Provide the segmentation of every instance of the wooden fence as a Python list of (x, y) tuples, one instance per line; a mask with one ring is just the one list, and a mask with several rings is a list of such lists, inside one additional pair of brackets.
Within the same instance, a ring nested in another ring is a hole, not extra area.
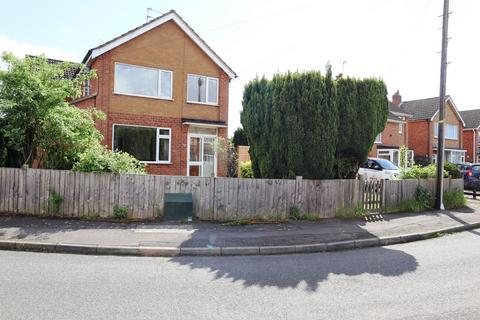
[[(398, 207), (403, 202), (414, 198), (418, 186), (421, 186), (427, 189), (431, 196), (434, 197), (436, 193), (436, 179), (418, 179), (420, 180), (411, 179), (409, 180), (388, 180), (384, 181), (384, 197), (383, 206), (384, 210), (388, 212), (392, 209)], [(444, 191), (464, 190), (463, 179), (454, 179), (446, 178), (444, 181)]]
[[(33, 169), (0, 168), (0, 213), (8, 213), (34, 215), (50, 215), (66, 217), (112, 217), (115, 206), (128, 208), (128, 218), (151, 219), (162, 215), (164, 198), (164, 193), (188, 192), (193, 194), (193, 208), (195, 216), (203, 220), (218, 220), (222, 221), (240, 218), (266, 217), (287, 218), (293, 208), (301, 214), (308, 213), (323, 218), (330, 218), (342, 213), (352, 212), (363, 205), (364, 193), (364, 182), (359, 180), (305, 180), (300, 177), (295, 180), (281, 179), (258, 179), (212, 178), (176, 176), (83, 173), (68, 171)], [(430, 190), (436, 186), (430, 181), (402, 180), (404, 181), (387, 181), (384, 186), (385, 194), (385, 205), (392, 206), (413, 197), (417, 184), (425, 184)], [(455, 188), (463, 188), (463, 180), (446, 180), (446, 191)]]

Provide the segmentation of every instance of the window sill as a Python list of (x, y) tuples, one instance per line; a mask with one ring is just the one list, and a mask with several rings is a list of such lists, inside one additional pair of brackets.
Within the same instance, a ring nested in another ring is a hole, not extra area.
[(160, 100), (173, 101), (173, 98), (165, 97), (148, 96), (142, 95), (131, 94), (125, 93), (113, 92), (114, 95), (121, 95), (135, 97), (146, 98)]
[(170, 165), (173, 163), (171, 162), (165, 162), (149, 161), (140, 161), (141, 164), (149, 164), (164, 165)]
[[(456, 138), (458, 139), (450, 138), (445, 137), (444, 139), (446, 140), (457, 141), (460, 139)], [(433, 138), (438, 140), (438, 137), (437, 136), (433, 136), (435, 137)]]
[(186, 101), (187, 104), (191, 104), (204, 105), (216, 107), (220, 106), (219, 105), (217, 102), (216, 104), (214, 103), (198, 102), (192, 101)]

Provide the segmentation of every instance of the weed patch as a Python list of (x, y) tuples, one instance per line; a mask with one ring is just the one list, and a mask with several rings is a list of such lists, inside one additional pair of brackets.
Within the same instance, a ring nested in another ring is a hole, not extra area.
[(115, 205), (113, 211), (114, 211), (113, 214), (115, 219), (126, 219), (128, 215), (128, 208), (121, 206), (119, 206)]

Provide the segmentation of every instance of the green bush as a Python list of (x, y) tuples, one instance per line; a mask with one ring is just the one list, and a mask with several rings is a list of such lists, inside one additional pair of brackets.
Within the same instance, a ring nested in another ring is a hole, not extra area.
[(100, 145), (93, 146), (80, 155), (79, 160), (74, 164), (73, 169), (74, 171), (89, 172), (103, 172), (122, 173), (145, 174), (145, 166), (139, 162), (136, 158), (125, 152), (110, 150)]
[(466, 199), (462, 190), (453, 190), (455, 191), (450, 191), (444, 192), (443, 199), (443, 201), (445, 208), (449, 209), (453, 209), (465, 207), (466, 203)]
[(252, 162), (250, 161), (245, 161), (247, 162), (242, 162), (240, 165), (240, 176), (243, 178), (253, 178)]
[[(406, 170), (402, 170), (401, 175), (401, 179), (418, 179), (435, 178), (436, 176), (436, 171), (437, 169), (436, 164), (430, 164), (429, 166), (423, 167), (416, 165), (415, 165), (411, 168)], [(447, 173), (448, 172), (444, 171), (444, 177), (448, 177)]]
[(447, 162), (444, 166), (444, 170), (446, 171), (448, 176), (455, 179), (458, 178), (463, 178), (460, 169), (455, 164)]
[(115, 205), (114, 208), (114, 218), (117, 219), (126, 219), (128, 214), (128, 210), (126, 207), (120, 206)]

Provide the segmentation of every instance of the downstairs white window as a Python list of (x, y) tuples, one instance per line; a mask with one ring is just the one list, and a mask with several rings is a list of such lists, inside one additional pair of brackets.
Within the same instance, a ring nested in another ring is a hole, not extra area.
[(128, 153), (135, 157), (139, 160), (146, 163), (171, 163), (171, 128), (164, 128), (124, 125), (113, 125), (113, 150), (123, 151)]

